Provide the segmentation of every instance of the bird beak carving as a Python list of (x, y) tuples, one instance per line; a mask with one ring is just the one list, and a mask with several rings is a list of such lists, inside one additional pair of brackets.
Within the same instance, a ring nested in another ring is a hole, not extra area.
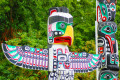
[(67, 27), (64, 35), (59, 37), (55, 37), (54, 40), (54, 44), (60, 44), (67, 45), (71, 46), (73, 44), (74, 38), (73, 27), (69, 25)]

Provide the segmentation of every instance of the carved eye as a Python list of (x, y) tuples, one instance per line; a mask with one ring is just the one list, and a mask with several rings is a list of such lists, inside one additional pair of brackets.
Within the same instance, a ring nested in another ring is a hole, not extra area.
[(107, 32), (111, 32), (111, 28), (110, 27), (106, 27), (104, 30)]
[(105, 13), (106, 9), (104, 8), (106, 7), (102, 6), (102, 10), (105, 15)]
[(104, 76), (104, 79), (111, 79), (112, 78), (111, 75), (107, 74)]
[(60, 57), (60, 60), (65, 60), (65, 57)]
[(65, 24), (63, 22), (61, 25), (61, 28), (65, 28)]

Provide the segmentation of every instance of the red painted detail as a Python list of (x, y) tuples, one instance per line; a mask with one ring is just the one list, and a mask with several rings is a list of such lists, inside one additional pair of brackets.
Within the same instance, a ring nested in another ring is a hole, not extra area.
[(14, 56), (9, 53), (8, 54), (11, 56)]
[(32, 63), (29, 64), (32, 65)]
[(102, 18), (103, 23), (104, 22), (108, 19), (104, 16)]
[(65, 36), (67, 37), (55, 37), (54, 39), (54, 43), (59, 43), (66, 42), (70, 45), (68, 46), (71, 46), (72, 40), (73, 39), (69, 36)]
[(36, 55), (36, 53), (33, 54)]
[(42, 54), (39, 55), (42, 56)]
[(43, 49), (40, 49), (41, 52)]
[(117, 60), (116, 60), (117, 62), (119, 61)]
[(113, 2), (112, 5), (115, 5)]
[(101, 14), (100, 6), (97, 6), (97, 23), (98, 21), (98, 16), (99, 18), (98, 14), (98, 10), (100, 10), (100, 13), (102, 21), (104, 22), (108, 19), (104, 16), (102, 18), (102, 12)]
[(114, 61), (114, 59), (111, 60)]
[(112, 41), (112, 44), (115, 44), (115, 41)]
[(17, 62), (20, 63), (22, 63), (22, 61)]
[(111, 10), (114, 11), (114, 9)]
[[(115, 77), (113, 80), (117, 80)], [(119, 79), (118, 78), (118, 80), (119, 80)]]
[(57, 54), (58, 54), (58, 50), (61, 50), (63, 55), (63, 51), (62, 48), (58, 48), (57, 50)]
[(24, 63), (25, 65), (25, 62)]
[(105, 35), (105, 37), (108, 41), (109, 42), (111, 54), (115, 53), (113, 51), (113, 46), (111, 37), (109, 35)]
[(64, 64), (64, 65), (66, 69), (69, 69), (70, 68), (70, 64), (68, 65), (65, 64), (65, 61)]
[(38, 53), (37, 55), (39, 55)]
[(39, 53), (39, 51), (36, 52)]
[(6, 44), (7, 50), (9, 50), (8, 46)]
[(29, 64), (28, 62), (27, 64)]
[(106, 57), (102, 57), (103, 61), (105, 58)]
[(104, 53), (102, 52), (104, 51), (100, 51), (100, 54)]
[(57, 58), (57, 56), (52, 56), (55, 58)]
[(45, 56), (44, 54), (43, 56)]
[(45, 56), (48, 57), (48, 55)]
[(101, 52), (102, 51), (103, 51), (104, 48), (103, 47), (99, 47)]
[(34, 64), (33, 64), (34, 66), (36, 65)]
[(63, 64), (61, 62), (58, 64)]
[(32, 52), (31, 54), (33, 54)]
[(14, 60), (19, 60), (17, 59), (11, 58)]
[(57, 12), (57, 10), (53, 9), (55, 10), (51, 10), (50, 13), (50, 15), (55, 12)]
[(72, 54), (74, 54), (73, 52)]
[(38, 65), (37, 64), (37, 66), (38, 66)]

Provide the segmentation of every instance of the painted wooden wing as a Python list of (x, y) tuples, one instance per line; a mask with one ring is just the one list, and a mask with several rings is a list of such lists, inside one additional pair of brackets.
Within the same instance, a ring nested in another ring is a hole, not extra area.
[(42, 49), (34, 48), (27, 46), (13, 46), (5, 44), (2, 43), (2, 48), (5, 55), (8, 60), (15, 65), (19, 66), (20, 67), (29, 69), (42, 70), (48, 70), (48, 49)]
[(81, 73), (90, 72), (94, 70), (98, 67), (101, 62), (101, 55), (97, 54), (89, 54), (85, 52), (80, 53), (76, 53), (72, 52), (71, 61), (70, 65), (70, 69), (75, 69), (73, 70), (77, 73)]

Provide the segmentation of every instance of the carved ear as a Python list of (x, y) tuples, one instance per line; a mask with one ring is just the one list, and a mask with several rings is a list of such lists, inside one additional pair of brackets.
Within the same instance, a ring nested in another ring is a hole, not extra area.
[(117, 0), (115, 0), (115, 4), (117, 4)]
[(50, 8), (49, 11), (49, 15), (50, 15), (55, 12), (60, 12), (69, 13), (69, 12), (68, 8), (64, 7), (52, 7), (54, 8)]
[(52, 7), (54, 8), (50, 8), (49, 11), (49, 15), (50, 15), (55, 12), (59, 12), (59, 8), (57, 7)]
[(107, 0), (108, 3), (110, 3), (110, 0)]

